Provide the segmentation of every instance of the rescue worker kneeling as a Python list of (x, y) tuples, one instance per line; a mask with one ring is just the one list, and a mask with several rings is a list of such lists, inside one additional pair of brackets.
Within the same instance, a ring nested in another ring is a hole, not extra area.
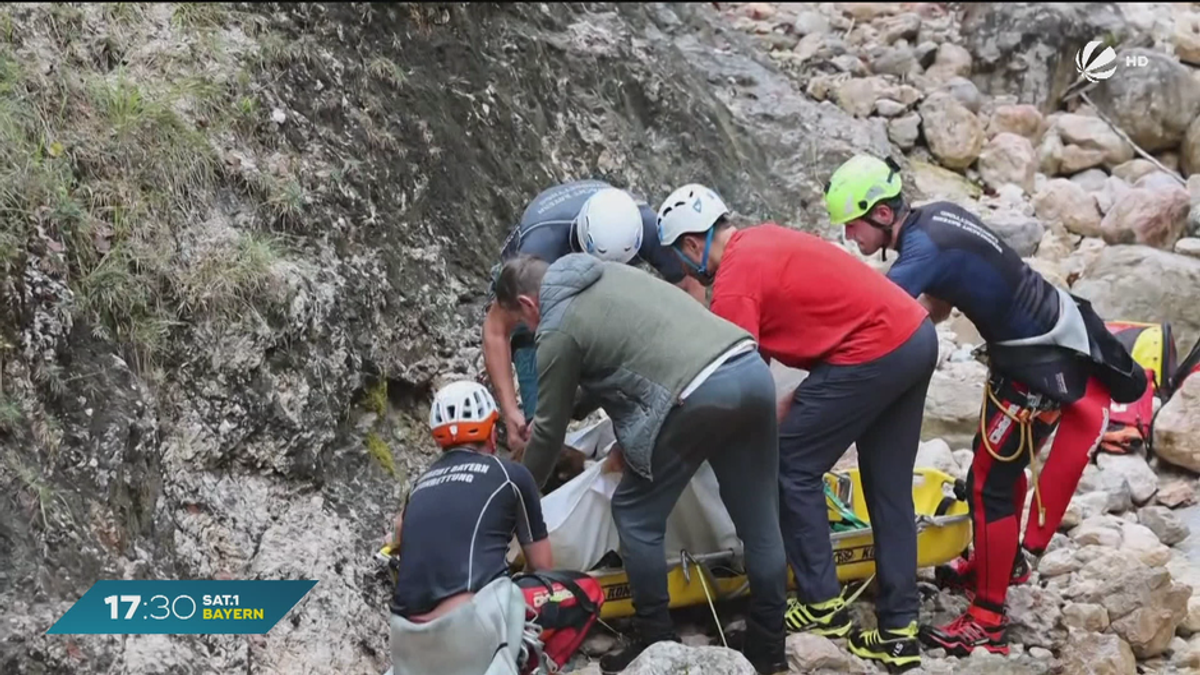
[(530, 567), (538, 571), (552, 568), (552, 554), (542, 514), (539, 493), (528, 468), (494, 455), (498, 409), (488, 390), (474, 381), (451, 383), (436, 394), (429, 417), (433, 436), (445, 452), (416, 482), (401, 516), (397, 518), (392, 546), (399, 559), (397, 581), (391, 608), (391, 648), (394, 675), (517, 675), (527, 614), (525, 594), (510, 578), (506, 555), (515, 533)]

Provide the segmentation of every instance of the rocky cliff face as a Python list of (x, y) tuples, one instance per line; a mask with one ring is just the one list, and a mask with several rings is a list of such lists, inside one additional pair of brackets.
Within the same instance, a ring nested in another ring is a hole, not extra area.
[[(477, 375), (479, 310), (486, 272), (528, 198), (555, 181), (594, 175), (656, 199), (678, 183), (699, 179), (715, 185), (747, 216), (816, 227), (822, 177), (856, 149), (888, 152), (886, 134), (801, 95), (709, 7), (443, 4), (10, 6), (2, 15), (4, 201), (0, 429), (0, 541), (0, 596), (10, 608), (0, 660), (4, 672), (229, 672), (381, 672), (386, 669), (385, 588), (369, 561), (412, 476), (431, 460), (424, 419), (429, 389), (445, 378)], [(41, 634), (98, 578), (319, 578), (297, 615), (263, 639), (224, 637), (46, 637)]]
[[(656, 201), (683, 181), (713, 185), (741, 215), (828, 234), (819, 186), (854, 151), (890, 154), (903, 162), (910, 197), (953, 199), (977, 211), (1047, 276), (1090, 297), (1115, 318), (1176, 321), (1186, 345), (1200, 332), (1195, 314), (1197, 197), (1168, 173), (1198, 167), (1194, 15), (1098, 3), (1087, 22), (1156, 55), (1145, 83), (1112, 81), (1091, 92), (1097, 108), (1062, 102), (1084, 32), (1071, 5), (974, 5), (966, 12), (938, 3), (614, 5), (415, 3), (10, 5), (0, 11), (0, 456), (0, 599), (6, 606), (0, 658), (3, 672), (382, 672), (387, 669), (386, 586), (370, 559), (411, 480), (434, 456), (424, 420), (431, 387), (480, 372), (478, 328), (487, 270), (529, 198), (557, 180), (597, 176)], [(1163, 557), (1139, 529), (1087, 518), (1124, 510), (1152, 532), (1167, 516), (1132, 515), (1147, 499), (1141, 467), (1102, 468), (1109, 478), (1086, 482), (1066, 550), (1078, 564), (1047, 604), (1081, 608), (1021, 619), (1049, 636), (1019, 663), (1031, 672), (1093, 652), (1110, 656), (1116, 673), (1136, 654), (1143, 668), (1184, 667), (1200, 606), (1176, 608), (1183, 591), (1162, 578)], [(317, 586), (269, 636), (44, 636), (45, 630), (98, 578), (318, 578)], [(981, 374), (967, 356), (971, 331), (957, 316), (944, 341), (926, 432), (950, 453), (969, 444)], [(1098, 627), (1091, 596), (1104, 571), (1076, 551), (1116, 538), (1143, 543), (1146, 555), (1120, 569), (1146, 576), (1172, 610), (1156, 615), (1131, 600)], [(1184, 473), (1155, 486), (1164, 508), (1185, 505), (1196, 479)], [(816, 644), (840, 672), (860, 665), (827, 641)], [(809, 643), (795, 639), (793, 666), (816, 669)], [(1179, 422), (1171, 441), (1187, 457), (1194, 429)], [(1171, 576), (1187, 579), (1183, 554), (1171, 558)], [(1168, 172), (1133, 153), (1141, 143)], [(1130, 125), (1125, 139), (1099, 117)], [(1075, 618), (1092, 632), (1066, 636)], [(960, 451), (946, 465), (965, 472)]]

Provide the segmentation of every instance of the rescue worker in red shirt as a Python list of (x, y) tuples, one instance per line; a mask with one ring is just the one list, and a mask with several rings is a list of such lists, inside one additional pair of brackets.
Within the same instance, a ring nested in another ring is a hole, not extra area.
[(1053, 448), (1039, 477), (1035, 467), (1035, 507), (1026, 526), (1023, 547), (1034, 556), (1042, 554), (1058, 527), (1082, 472), (1106, 428), (1110, 401), (1129, 402), (1139, 398), (1146, 384), (1144, 372), (1086, 302), (1052, 285), (971, 213), (947, 201), (911, 208), (902, 197), (899, 165), (868, 156), (853, 157), (832, 175), (825, 194), (831, 222), (845, 227), (845, 234), (866, 255), (891, 247), (899, 254), (886, 276), (929, 309), (935, 321), (942, 321), (957, 306), (985, 339), (989, 373), (968, 483), (974, 526), (974, 556), (937, 570), (940, 582), (974, 589), (972, 604), (962, 616), (948, 624), (922, 632), (923, 642), (963, 657), (978, 647), (1007, 654), (1005, 604), (1007, 587), (1029, 578), (1030, 565), (1018, 544), (1026, 491), (1025, 466), (1057, 427)]
[[(936, 365), (938, 344), (935, 328), (922, 306), (876, 271), (837, 246), (815, 236), (769, 223), (739, 231), (727, 218), (728, 208), (713, 190), (694, 183), (674, 191), (660, 207), (658, 225), (662, 243), (673, 247), (700, 282), (712, 286), (711, 311), (750, 332), (758, 343), (761, 356), (810, 373), (793, 393), (789, 411), (780, 415), (779, 430), (781, 526), (799, 597), (790, 599), (786, 619), (790, 632), (811, 631), (828, 636), (849, 636), (849, 648), (855, 655), (903, 668), (919, 664), (916, 529), (911, 480), (920, 434), (927, 388)], [(880, 592), (877, 604), (878, 630), (854, 630), (836, 570), (822, 480), (851, 444), (856, 444), (865, 495), (873, 530)]]

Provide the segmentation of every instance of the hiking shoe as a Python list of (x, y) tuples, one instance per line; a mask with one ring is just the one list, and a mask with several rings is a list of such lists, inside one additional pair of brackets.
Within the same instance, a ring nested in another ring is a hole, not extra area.
[(851, 629), (851, 620), (848, 608), (843, 598), (839, 597), (832, 600), (815, 604), (802, 603), (794, 598), (789, 598), (785, 618), (788, 633), (809, 632), (829, 637), (844, 637)]
[(968, 657), (975, 648), (984, 647), (987, 651), (1002, 655), (1008, 655), (1009, 651), (1005, 635), (1007, 622), (1004, 616), (972, 605), (963, 615), (943, 626), (930, 628), (920, 631), (920, 641), (930, 648), (943, 648), (949, 656)]
[(857, 630), (851, 633), (847, 642), (849, 651), (860, 658), (882, 662), (894, 671), (900, 671), (919, 666), (921, 662), (917, 623), (913, 621), (907, 627), (900, 629), (871, 630), (867, 631)]
[(600, 669), (603, 675), (611, 675), (621, 672), (650, 646), (658, 642), (667, 641), (680, 642), (680, 638), (674, 632), (654, 638), (644, 638), (639, 636), (620, 650), (603, 656), (599, 662)]
[(740, 650), (759, 675), (774, 675), (778, 673), (788, 673), (789, 665), (786, 655), (786, 631), (773, 633), (763, 628), (751, 618), (746, 618), (747, 625)]
[[(973, 596), (976, 576), (976, 559), (973, 550), (970, 556), (960, 557), (947, 564), (935, 567), (935, 580), (938, 587), (963, 592), (969, 596)], [(1029, 580), (1032, 570), (1027, 557), (1023, 549), (1018, 548), (1009, 584), (1016, 585), (1022, 584)]]

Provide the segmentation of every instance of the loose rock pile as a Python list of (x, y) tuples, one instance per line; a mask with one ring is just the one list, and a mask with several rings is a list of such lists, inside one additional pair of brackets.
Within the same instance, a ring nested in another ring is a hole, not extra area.
[[(897, 157), (903, 153), (915, 203), (946, 199), (971, 209), (1052, 282), (1090, 300), (1107, 320), (1171, 321), (1184, 351), (1200, 336), (1200, 103), (1200, 12), (1181, 6), (978, 5), (955, 14), (940, 3), (720, 3), (733, 27), (753, 36), (804, 93), (885, 130)], [(1027, 583), (1009, 590), (1011, 656), (980, 653), (964, 660), (926, 651), (924, 673), (1184, 673), (1200, 668), (1200, 591), (1200, 550), (1188, 524), (1198, 522), (1196, 471), (1200, 473), (1200, 378), (1194, 378), (1162, 409), (1155, 426), (1156, 457), (1101, 455), (1085, 472), (1061, 529)], [(986, 369), (969, 355), (979, 340), (969, 323), (957, 314), (940, 327), (941, 359), (931, 387), (918, 463), (966, 477)], [(877, 668), (848, 654), (842, 641), (797, 634), (787, 639), (792, 673), (869, 673)], [(748, 662), (723, 649), (659, 645), (648, 651), (630, 672), (652, 672), (667, 661), (703, 672), (754, 673)], [(1087, 89), (1075, 81), (1074, 50), (1107, 34), (1118, 37), (1118, 65), (1126, 55), (1145, 56), (1147, 65), (1135, 73), (1119, 65), (1114, 77)], [(935, 590), (924, 603), (921, 622), (946, 622), (967, 606), (961, 595)], [(1024, 70), (1003, 69), (996, 64), (1027, 54)], [(856, 612), (869, 627), (875, 621), (868, 598)]]

